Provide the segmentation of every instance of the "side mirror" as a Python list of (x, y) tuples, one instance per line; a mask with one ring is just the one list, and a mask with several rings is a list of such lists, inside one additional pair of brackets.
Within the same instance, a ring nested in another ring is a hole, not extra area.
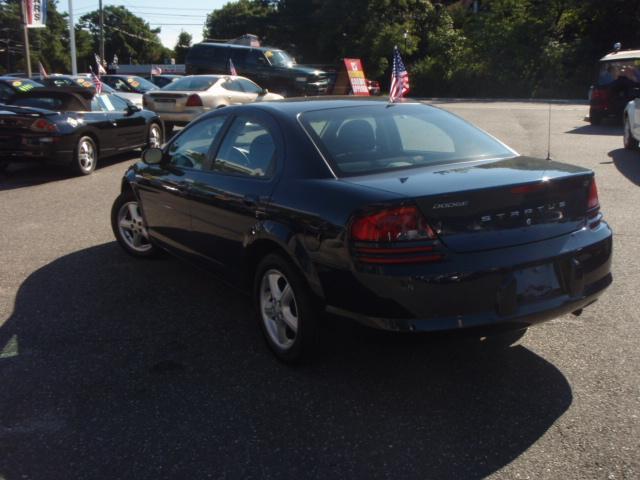
[(263, 96), (268, 94), (269, 93), (268, 89), (264, 88), (260, 91), (259, 96)]
[(132, 104), (128, 104), (126, 110), (127, 114), (131, 115), (137, 112), (142, 111), (140, 110), (142, 109), (137, 106)]
[(163, 151), (159, 148), (148, 148), (143, 151), (142, 156), (142, 160), (145, 164), (150, 165), (157, 165), (161, 163), (163, 159)]

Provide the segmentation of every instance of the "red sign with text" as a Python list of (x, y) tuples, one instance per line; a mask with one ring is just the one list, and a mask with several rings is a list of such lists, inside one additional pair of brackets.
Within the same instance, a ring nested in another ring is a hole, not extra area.
[(365, 76), (360, 59), (353, 59), (345, 58), (344, 61), (352, 89), (353, 95), (365, 96), (369, 96), (369, 91), (366, 84)]

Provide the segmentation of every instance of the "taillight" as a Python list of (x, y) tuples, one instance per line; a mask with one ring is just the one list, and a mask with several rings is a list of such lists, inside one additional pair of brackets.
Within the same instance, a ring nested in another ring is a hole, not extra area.
[(53, 123), (43, 118), (41, 118), (32, 123), (30, 128), (32, 131), (39, 132), (44, 132), (51, 133), (57, 131), (57, 126)]
[[(590, 220), (594, 218), (598, 215), (600, 208), (597, 186), (596, 183), (595, 178), (593, 178), (589, 187), (587, 207), (587, 216)], [(592, 228), (596, 226), (599, 222), (594, 223), (596, 224), (589, 224)]]
[(437, 236), (416, 206), (406, 206), (387, 209), (355, 218), (351, 226), (351, 238), (354, 243), (353, 247), (357, 260), (363, 263), (380, 264), (396, 264), (421, 263), (438, 261), (443, 258), (443, 254), (437, 251), (435, 243)]
[(604, 102), (608, 100), (609, 98), (609, 94), (608, 90), (602, 89), (597, 89), (597, 88), (592, 91), (591, 96), (591, 100), (594, 101)]
[(203, 106), (202, 100), (201, 99), (198, 95), (194, 94), (192, 94), (187, 98), (186, 105), (187, 107), (202, 106)]

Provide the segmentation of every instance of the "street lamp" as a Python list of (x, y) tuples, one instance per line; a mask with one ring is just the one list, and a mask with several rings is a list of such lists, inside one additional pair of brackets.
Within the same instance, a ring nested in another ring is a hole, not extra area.
[(406, 55), (407, 47), (407, 43), (408, 31), (405, 30), (403, 34), (404, 42), (404, 51)]

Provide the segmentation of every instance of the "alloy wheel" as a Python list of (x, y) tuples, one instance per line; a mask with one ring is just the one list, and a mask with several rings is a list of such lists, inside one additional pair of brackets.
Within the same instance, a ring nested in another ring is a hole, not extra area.
[(78, 147), (78, 161), (80, 169), (84, 172), (89, 172), (93, 170), (95, 166), (95, 148), (93, 144), (90, 139), (84, 138), (80, 143)]
[(137, 202), (131, 201), (123, 204), (118, 212), (117, 223), (119, 232), (121, 237), (129, 248), (138, 253), (144, 253), (150, 250), (152, 246), (148, 239), (148, 234)]
[(151, 148), (160, 148), (161, 144), (161, 131), (159, 126), (155, 124), (152, 124), (149, 130), (148, 147)]
[(294, 292), (290, 283), (282, 272), (276, 269), (269, 269), (263, 275), (260, 288), (260, 311), (263, 323), (271, 341), (282, 350), (287, 350), (294, 344), (298, 331), (298, 310)]

